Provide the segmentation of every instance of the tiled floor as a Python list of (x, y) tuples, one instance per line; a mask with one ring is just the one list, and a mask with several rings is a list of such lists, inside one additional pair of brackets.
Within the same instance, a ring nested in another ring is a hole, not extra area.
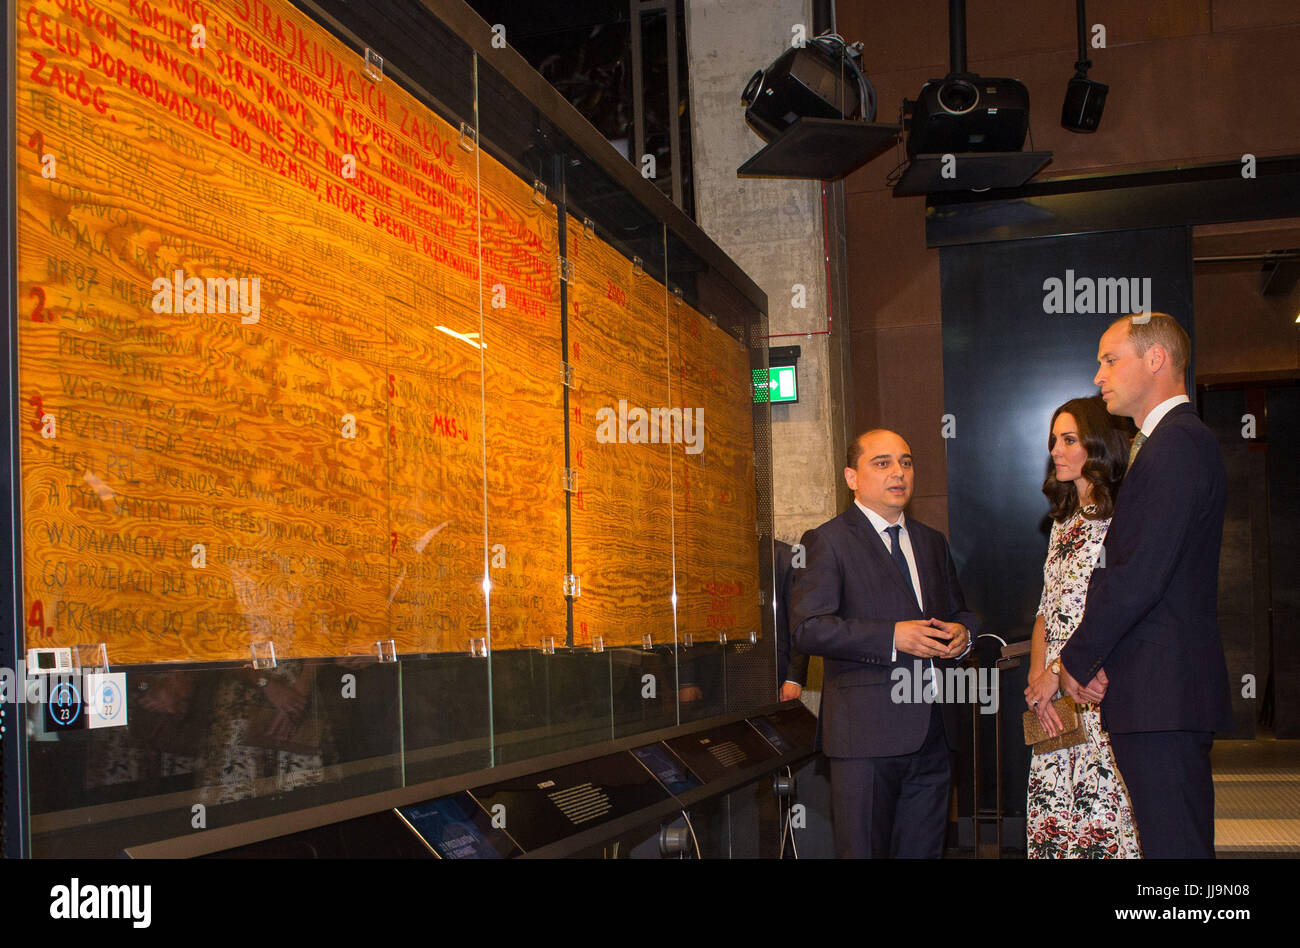
[(1300, 853), (1300, 740), (1279, 741), (1265, 735), (1253, 741), (1216, 741), (1212, 754), (1215, 787), (1216, 821), (1216, 853), (1221, 857), (1246, 857), (1295, 856)]

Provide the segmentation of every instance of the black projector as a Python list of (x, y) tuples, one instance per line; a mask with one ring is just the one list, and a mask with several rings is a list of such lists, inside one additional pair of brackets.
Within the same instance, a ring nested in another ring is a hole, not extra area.
[[(756, 70), (742, 93), (742, 102), (747, 106), (746, 117), (754, 131), (765, 141), (771, 142), (801, 117), (838, 119), (848, 119), (861, 115), (864, 110), (861, 92), (842, 46), (817, 38), (802, 47), (790, 47), (765, 70)], [(874, 120), (874, 106), (867, 109), (871, 114), (863, 116), (867, 122)]]
[(917, 100), (912, 103), (907, 149), (910, 158), (925, 154), (988, 152), (1014, 152), (1022, 149), (1028, 128), (1029, 94), (1023, 83), (1010, 78), (986, 78), (965, 72), (929, 81), (923, 87)]

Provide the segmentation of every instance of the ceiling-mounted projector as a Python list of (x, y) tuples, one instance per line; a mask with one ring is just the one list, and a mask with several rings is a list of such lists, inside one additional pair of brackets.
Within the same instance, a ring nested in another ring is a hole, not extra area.
[(742, 93), (748, 123), (764, 141), (770, 142), (801, 118), (853, 119), (874, 120), (876, 108), (874, 92), (861, 70), (859, 63), (861, 44), (847, 45), (837, 35), (818, 36), (803, 46), (787, 48), (766, 70), (760, 69), (754, 73)]
[(1029, 94), (1023, 83), (1010, 78), (986, 78), (971, 74), (950, 75), (944, 78), (927, 81), (912, 107), (907, 149), (910, 158), (920, 154), (1019, 151), (1023, 146), (1029, 122)]
[(748, 125), (768, 144), (736, 169), (739, 176), (797, 178), (828, 180), (840, 178), (890, 148), (901, 131), (900, 125), (875, 123), (876, 95), (860, 64), (862, 43), (849, 44), (837, 34), (827, 33), (783, 52), (767, 69), (756, 70), (741, 93)]
[(966, 70), (965, 0), (949, 0), (950, 72), (943, 78), (926, 81), (915, 101), (904, 100), (903, 110), (907, 120), (907, 166), (894, 187), (895, 196), (951, 191), (1019, 187), (1050, 161), (1051, 152), (1022, 152), (1029, 125), (1029, 93), (1024, 84), (1016, 79), (983, 77)]

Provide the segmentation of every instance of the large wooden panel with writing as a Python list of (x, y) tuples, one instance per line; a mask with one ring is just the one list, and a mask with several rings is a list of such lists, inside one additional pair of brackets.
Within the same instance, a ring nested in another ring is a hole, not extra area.
[(569, 352), (575, 378), (570, 405), (570, 443), (578, 487), (571, 500), (572, 563), (582, 588), (573, 605), (575, 646), (588, 646), (598, 636), (604, 645), (640, 645), (647, 633), (655, 645), (673, 641), (673, 571), (671, 478), (669, 444), (648, 441), (648, 424), (637, 431), (634, 413), (670, 407), (666, 289), (608, 244), (585, 233), (580, 222), (568, 220), (568, 256), (574, 266), (568, 330)]
[(498, 164), (457, 147), (458, 132), (398, 87), (366, 78), (356, 55), (283, 0), (157, 5), (27, 3), (17, 3), (18, 271), (25, 586), (30, 645), (106, 644), (113, 663), (246, 658), (253, 640), (271, 640), (280, 656), (358, 654), (391, 637), (402, 651), (458, 650), (486, 629), (484, 503), (483, 310), (479, 268), (478, 162), (503, 215), (484, 224), (491, 241), (537, 243), (548, 226)]
[[(357, 55), (285, 1), (96, 5), (19, 0), (16, 49), (17, 225), (24, 597), (29, 647), (106, 643), (113, 664), (248, 658), (251, 643), (271, 641), (279, 658), (365, 654), (391, 639), (400, 652), (463, 651), (484, 635), (495, 649), (557, 644), (661, 644), (674, 639), (674, 548), (679, 627), (701, 634), (755, 626), (752, 444), (749, 431), (745, 352), (606, 243), (569, 220), (569, 361), (576, 375), (565, 416), (557, 209), (490, 154), (461, 147), (460, 131), (396, 85), (367, 78)], [(708, 435), (697, 453), (679, 428), (686, 409), (706, 409)], [(567, 546), (582, 586), (569, 628), (563, 589)], [(565, 463), (576, 473), (576, 491), (565, 496)]]
[(727, 641), (745, 640), (761, 631), (755, 470), (753, 456), (752, 386), (748, 353), (741, 344), (689, 305), (672, 306), (674, 398), (688, 413), (700, 409), (702, 422), (697, 432), (687, 430), (681, 444), (673, 444), (675, 556), (678, 598), (677, 625), (679, 636), (690, 633), (695, 642), (717, 641), (724, 634)]
[(558, 267), (559, 249), (556, 205), (535, 198), (533, 189), (498, 165), (485, 161), (482, 168), (482, 226), (484, 309), (484, 399), (487, 406), (487, 440), (486, 453), (488, 558), (491, 581), (491, 635), (493, 648), (539, 647), (545, 639), (562, 647), (566, 642), (567, 614), (563, 581), (566, 568), (564, 380)]

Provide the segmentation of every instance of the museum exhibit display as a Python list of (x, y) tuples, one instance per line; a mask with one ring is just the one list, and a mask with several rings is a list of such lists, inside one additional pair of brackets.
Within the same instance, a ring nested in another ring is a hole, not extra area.
[[(754, 374), (767, 378), (766, 298), (753, 282), (463, 4), (268, 0), (111, 4), (19, 1), (6, 4), (12, 35), (10, 297), (18, 307), (4, 346), (11, 377), (11, 549), (4, 550), (18, 634), (5, 637), (0, 665), (19, 671), (6, 682), (4, 852), (16, 856), (99, 856), (268, 819), (591, 746), (610, 782), (638, 777), (630, 808), (673, 795), (630, 750), (611, 757), (598, 744), (775, 705), (769, 401), (754, 398)], [(410, 801), (400, 818), (418, 834), (473, 817), (464, 785), (436, 808)], [(545, 838), (541, 816), (509, 846), (480, 831), (473, 845), (509, 856)], [(753, 752), (786, 763), (800, 740), (778, 750), (741, 720)]]

